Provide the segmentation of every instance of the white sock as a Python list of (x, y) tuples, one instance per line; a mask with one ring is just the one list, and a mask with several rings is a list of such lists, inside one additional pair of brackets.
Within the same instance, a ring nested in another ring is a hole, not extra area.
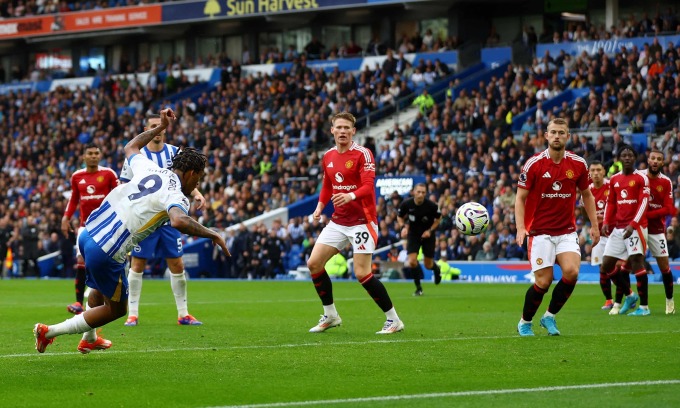
[(181, 274), (177, 274), (171, 273), (171, 286), (175, 299), (178, 315), (179, 318), (184, 317), (188, 315), (187, 294), (187, 289), (186, 272), (183, 271)]
[(521, 325), (522, 324), (531, 324), (531, 321), (527, 321), (522, 318), (520, 320)]
[[(82, 339), (88, 341), (86, 342), (93, 343), (97, 338), (96, 329), (92, 329), (83, 333)], [(92, 307), (89, 306), (89, 302), (86, 302), (86, 310), (88, 310)]]
[(324, 315), (330, 317), (334, 317), (338, 316), (338, 313), (334, 304), (334, 303), (330, 305), (323, 305), (324, 313)]
[(397, 321), (399, 318), (394, 307), (386, 312), (385, 312), (385, 313), (387, 320)]
[(542, 316), (547, 317), (554, 317), (555, 315), (547, 311), (546, 311), (544, 315)]
[(61, 323), (53, 325), (48, 326), (48, 331), (46, 334), (46, 338), (51, 338), (62, 335), (66, 334), (70, 334), (83, 333), (93, 329), (85, 322), (84, 314), (80, 314), (68, 319)]
[(619, 308), (621, 307), (621, 303), (614, 303), (613, 307)]
[(641, 308), (639, 309), (646, 310), (648, 309), (648, 305), (640, 305), (639, 307)]
[(143, 272), (139, 273), (134, 271), (130, 268), (128, 275), (129, 290), (128, 305), (128, 316), (139, 316), (139, 302), (141, 295), (142, 286), (143, 280)]

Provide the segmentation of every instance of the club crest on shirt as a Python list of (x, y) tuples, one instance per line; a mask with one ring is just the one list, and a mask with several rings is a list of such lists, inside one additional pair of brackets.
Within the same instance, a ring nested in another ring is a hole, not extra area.
[(629, 182), (629, 186), (631, 187), (635, 186), (635, 182), (636, 181), (632, 180), (630, 181)]
[(659, 192), (663, 192), (663, 187), (662, 185), (658, 185), (656, 188), (657, 191)]
[(354, 164), (355, 163), (351, 160), (349, 160), (345, 163), (345, 167), (348, 169), (352, 168)]
[(610, 192), (609, 190), (605, 190), (604, 193), (605, 197), (606, 197), (608, 196)]
[(96, 180), (100, 183), (104, 181), (104, 177), (100, 175), (101, 176), (98, 176)]
[(568, 179), (572, 179), (574, 177), (574, 173), (571, 169), (566, 171), (566, 175)]

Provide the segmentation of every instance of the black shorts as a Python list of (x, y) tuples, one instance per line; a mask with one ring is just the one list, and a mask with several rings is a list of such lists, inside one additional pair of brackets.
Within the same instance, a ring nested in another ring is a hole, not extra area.
[(419, 236), (418, 237), (409, 235), (407, 238), (407, 253), (409, 254), (414, 253), (418, 254), (420, 249), (422, 246), (423, 256), (429, 258), (434, 258), (436, 238), (433, 234), (428, 238), (424, 239)]

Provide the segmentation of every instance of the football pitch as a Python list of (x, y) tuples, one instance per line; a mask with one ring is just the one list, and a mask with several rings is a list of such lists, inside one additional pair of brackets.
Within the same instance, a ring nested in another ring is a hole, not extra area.
[(103, 327), (102, 335), (113, 342), (113, 348), (84, 355), (75, 351), (81, 335), (61, 336), (41, 355), (35, 351), (32, 329), (36, 321), (54, 325), (70, 316), (64, 307), (73, 300), (73, 283), (69, 280), (0, 281), (0, 304), (3, 320), (0, 330), (0, 407), (54, 407), (77, 406), (118, 407), (422, 407), (663, 407), (680, 406), (680, 315), (664, 315), (663, 285), (650, 285), (650, 317), (610, 316), (599, 308), (604, 301), (598, 285), (580, 283), (556, 321), (563, 335), (550, 338), (537, 322), (549, 302), (549, 293), (534, 320), (535, 338), (521, 338), (515, 333), (527, 284), (483, 284), (461, 283), (425, 284), (423, 297), (412, 297), (414, 286), (409, 282), (385, 283), (406, 328), (402, 333), (386, 336), (375, 335), (386, 319), (357, 281), (334, 282), (334, 294), (343, 325), (318, 335), (306, 332), (317, 322), (322, 309), (311, 282), (283, 281), (217, 281), (195, 280), (189, 282), (189, 311), (205, 324), (197, 327), (177, 326), (175, 302), (168, 281), (145, 280), (141, 299), (139, 327), (123, 327), (124, 318)]

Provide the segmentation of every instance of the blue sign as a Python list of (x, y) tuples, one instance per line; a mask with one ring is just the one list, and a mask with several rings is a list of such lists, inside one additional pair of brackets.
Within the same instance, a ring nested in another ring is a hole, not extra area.
[(381, 176), (376, 178), (376, 199), (382, 196), (382, 197), (386, 198), (396, 191), (401, 196), (408, 195), (415, 185), (419, 183), (425, 183), (427, 179), (423, 176), (407, 176), (393, 177)]
[[(611, 55), (618, 53), (624, 48), (630, 49), (635, 45), (638, 49), (642, 49), (645, 43), (653, 44), (653, 37), (638, 37), (634, 38), (629, 38), (580, 42), (568, 42), (556, 44), (537, 44), (536, 56), (540, 58), (549, 50), (551, 56), (559, 55), (560, 51), (563, 50), (568, 54), (574, 56), (579, 55), (585, 51), (588, 55), (593, 55), (598, 53), (601, 48), (606, 54)], [(658, 36), (659, 43), (665, 50), (671, 41), (676, 47), (680, 41), (680, 35), (672, 35), (668, 36)]]
[(210, 0), (206, 1), (191, 1), (167, 4), (162, 5), (162, 22), (180, 21), (234, 18), (240, 18), (245, 16), (264, 15), (312, 11), (326, 9), (346, 7), (363, 4), (368, 6), (371, 2), (367, 0), (218, 0)]

